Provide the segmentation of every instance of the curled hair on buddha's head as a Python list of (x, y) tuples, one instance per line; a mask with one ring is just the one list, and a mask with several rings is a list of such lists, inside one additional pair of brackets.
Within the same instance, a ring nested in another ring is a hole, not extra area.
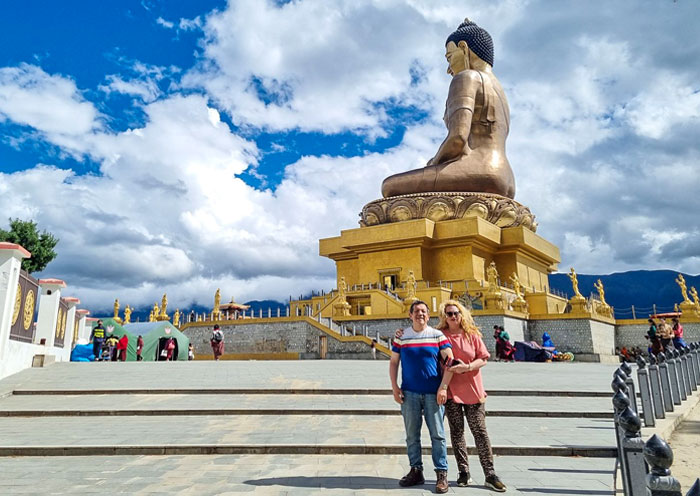
[(452, 34), (450, 34), (446, 41), (446, 45), (450, 42), (457, 44), (461, 41), (465, 41), (471, 51), (488, 64), (493, 67), (494, 62), (493, 55), (493, 42), (491, 37), (487, 31), (477, 25), (473, 22), (466, 18)]

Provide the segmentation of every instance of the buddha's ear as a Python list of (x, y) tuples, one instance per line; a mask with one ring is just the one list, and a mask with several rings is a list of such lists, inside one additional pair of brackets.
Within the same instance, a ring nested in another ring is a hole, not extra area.
[(460, 40), (457, 45), (460, 49), (464, 50), (465, 52), (469, 50), (469, 48), (467, 42), (464, 40)]

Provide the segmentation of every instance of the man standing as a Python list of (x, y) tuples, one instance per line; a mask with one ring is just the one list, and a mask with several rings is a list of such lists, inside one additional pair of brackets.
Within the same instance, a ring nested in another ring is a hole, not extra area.
[[(436, 492), (442, 494), (448, 492), (447, 469), (447, 451), (443, 420), (448, 385), (453, 373), (447, 372), (441, 377), (439, 362), (441, 356), (449, 362), (452, 358), (451, 346), (445, 336), (438, 330), (428, 326), (429, 312), (427, 304), (417, 299), (410, 307), (409, 315), (412, 325), (403, 330), (402, 337), (394, 339), (390, 364), (390, 377), (395, 401), (400, 404), (405, 426), (407, 450), (411, 468), (410, 472), (399, 481), (400, 486), (407, 487), (424, 483), (420, 434), (424, 417), (431, 437), (431, 453), (437, 476)], [(400, 389), (397, 380), (399, 364), (401, 364), (401, 375), (402, 381)]]
[(219, 361), (220, 357), (224, 352), (224, 336), (223, 331), (220, 330), (220, 326), (216, 323), (213, 328), (212, 336), (210, 342), (215, 360)]
[(93, 329), (91, 333), (90, 339), (93, 344), (93, 355), (95, 356), (95, 360), (99, 360), (101, 355), (102, 345), (105, 339), (105, 331), (102, 320), (98, 320), (96, 325)]

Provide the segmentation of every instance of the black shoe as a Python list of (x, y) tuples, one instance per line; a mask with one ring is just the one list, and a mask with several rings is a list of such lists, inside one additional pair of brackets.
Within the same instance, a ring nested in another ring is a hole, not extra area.
[(403, 487), (407, 487), (424, 484), (425, 481), (422, 470), (416, 467), (412, 467), (408, 474), (399, 480), (399, 485)]
[(471, 477), (469, 472), (467, 472), (461, 471), (457, 480), (457, 486), (462, 487), (466, 487), (473, 483), (473, 481)]
[(497, 492), (506, 492), (506, 486), (501, 481), (496, 474), (486, 477), (485, 482), (485, 486)]

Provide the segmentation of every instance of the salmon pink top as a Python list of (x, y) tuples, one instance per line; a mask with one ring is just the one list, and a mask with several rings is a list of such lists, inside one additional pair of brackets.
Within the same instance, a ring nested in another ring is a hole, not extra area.
[[(452, 399), (455, 403), (470, 404), (484, 403), (487, 397), (482, 380), (481, 369), (476, 369), (478, 370), (466, 372), (462, 374), (454, 374), (450, 382), (448, 392), (448, 399)], [(452, 346), (454, 358), (462, 361), (463, 363), (468, 364), (477, 359), (482, 359), (487, 360), (490, 355), (482, 339), (476, 335), (467, 335), (462, 332), (453, 334), (446, 330), (444, 334), (447, 338)]]

